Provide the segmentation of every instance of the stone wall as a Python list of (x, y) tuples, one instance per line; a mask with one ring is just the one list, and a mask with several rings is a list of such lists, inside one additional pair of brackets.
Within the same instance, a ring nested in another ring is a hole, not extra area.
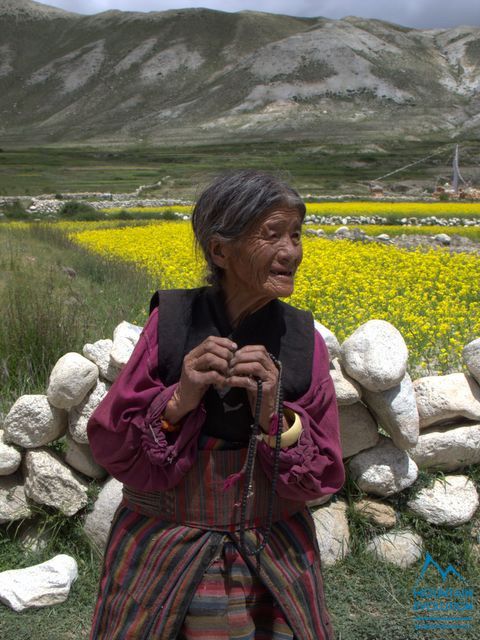
[[(420, 469), (444, 471), (447, 475), (429, 488), (421, 490), (408, 503), (409, 510), (433, 524), (457, 526), (472, 519), (478, 506), (478, 493), (472, 481), (460, 472), (465, 466), (480, 463), (480, 339), (474, 340), (463, 351), (465, 371), (442, 376), (425, 377), (412, 381), (407, 371), (408, 350), (402, 336), (394, 326), (382, 320), (371, 320), (358, 328), (342, 345), (324, 325), (316, 323), (328, 346), (340, 417), (342, 445), (347, 472), (366, 496), (352, 506), (385, 530), (396, 527), (398, 516), (389, 501), (390, 497), (410, 487), (416, 480)], [(113, 339), (104, 339), (84, 346), (83, 353), (66, 353), (54, 366), (45, 395), (24, 395), (17, 400), (6, 417), (0, 435), (0, 524), (33, 517), (32, 504), (51, 506), (70, 516), (82, 511), (87, 504), (89, 483), (92, 479), (103, 484), (92, 511), (85, 516), (85, 530), (100, 550), (104, 545), (110, 522), (121, 495), (121, 485), (94, 461), (89, 448), (86, 427), (88, 419), (128, 360), (141, 333), (141, 328), (124, 321), (114, 331)], [(346, 502), (342, 499), (326, 496), (312, 506), (324, 563), (331, 564), (348, 553), (349, 537)], [(414, 532), (396, 529), (371, 540), (369, 549), (379, 557), (406, 566), (422, 554), (422, 541)]]

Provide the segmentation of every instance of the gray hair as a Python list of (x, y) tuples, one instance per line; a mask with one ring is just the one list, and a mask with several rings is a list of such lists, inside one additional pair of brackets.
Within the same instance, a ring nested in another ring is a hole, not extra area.
[(303, 221), (306, 211), (305, 206), (298, 193), (284, 181), (270, 174), (255, 170), (243, 170), (226, 173), (216, 178), (201, 194), (197, 201), (192, 214), (192, 224), (196, 242), (201, 249), (207, 261), (208, 273), (207, 280), (212, 284), (219, 284), (223, 270), (212, 262), (209, 251), (209, 242), (214, 237), (219, 237), (225, 240), (236, 240), (247, 232), (252, 225), (271, 209), (277, 206), (282, 206), (298, 210)]

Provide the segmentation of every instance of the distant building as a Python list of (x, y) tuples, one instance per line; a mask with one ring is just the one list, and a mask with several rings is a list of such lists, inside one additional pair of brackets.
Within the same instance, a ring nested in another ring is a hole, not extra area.
[(378, 198), (382, 198), (384, 195), (384, 190), (382, 186), (374, 184), (375, 185), (370, 185), (370, 192), (374, 197)]

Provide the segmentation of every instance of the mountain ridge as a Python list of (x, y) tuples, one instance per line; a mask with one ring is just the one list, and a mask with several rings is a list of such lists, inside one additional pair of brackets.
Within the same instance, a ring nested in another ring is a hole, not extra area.
[[(382, 21), (349, 16), (341, 20), (285, 16), (249, 11), (231, 13), (199, 8), (146, 13), (109, 11), (89, 16), (74, 14), (26, 0), (0, 0), (0, 140), (2, 144), (153, 142), (160, 143), (246, 139), (318, 139), (383, 138), (478, 135), (480, 131), (480, 27), (418, 30)], [(14, 4), (18, 12), (9, 11)]]
[(62, 16), (69, 17), (80, 15), (63, 9), (51, 6), (47, 4), (38, 3), (33, 0), (0, 0), (0, 16), (5, 15), (10, 15), (34, 17), (49, 17), (54, 16), (58, 17)]

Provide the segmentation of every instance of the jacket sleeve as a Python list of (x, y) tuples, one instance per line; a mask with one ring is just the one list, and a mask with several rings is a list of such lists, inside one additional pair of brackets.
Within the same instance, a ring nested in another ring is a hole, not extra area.
[(89, 419), (87, 428), (90, 445), (95, 460), (117, 479), (138, 490), (151, 491), (169, 489), (177, 484), (194, 463), (196, 457), (198, 436), (205, 417), (202, 404), (183, 418), (181, 428), (174, 432), (166, 432), (160, 428), (160, 419), (166, 405), (175, 391), (176, 384), (166, 387), (157, 376), (157, 329), (158, 313), (156, 308), (151, 315), (128, 362), (102, 401)]
[[(319, 333), (315, 331), (315, 342), (311, 385), (307, 392), (296, 402), (285, 402), (284, 406), (291, 409), (300, 416), (302, 424), (302, 432), (296, 444), (286, 449), (282, 449), (280, 455), (280, 470), (277, 485), (277, 493), (284, 498), (307, 501), (337, 492), (343, 485), (345, 477), (340, 440), (339, 420), (334, 385), (329, 373), (329, 357), (326, 345)], [(273, 473), (274, 449), (264, 442), (258, 442), (258, 457), (266, 474), (271, 480)]]

